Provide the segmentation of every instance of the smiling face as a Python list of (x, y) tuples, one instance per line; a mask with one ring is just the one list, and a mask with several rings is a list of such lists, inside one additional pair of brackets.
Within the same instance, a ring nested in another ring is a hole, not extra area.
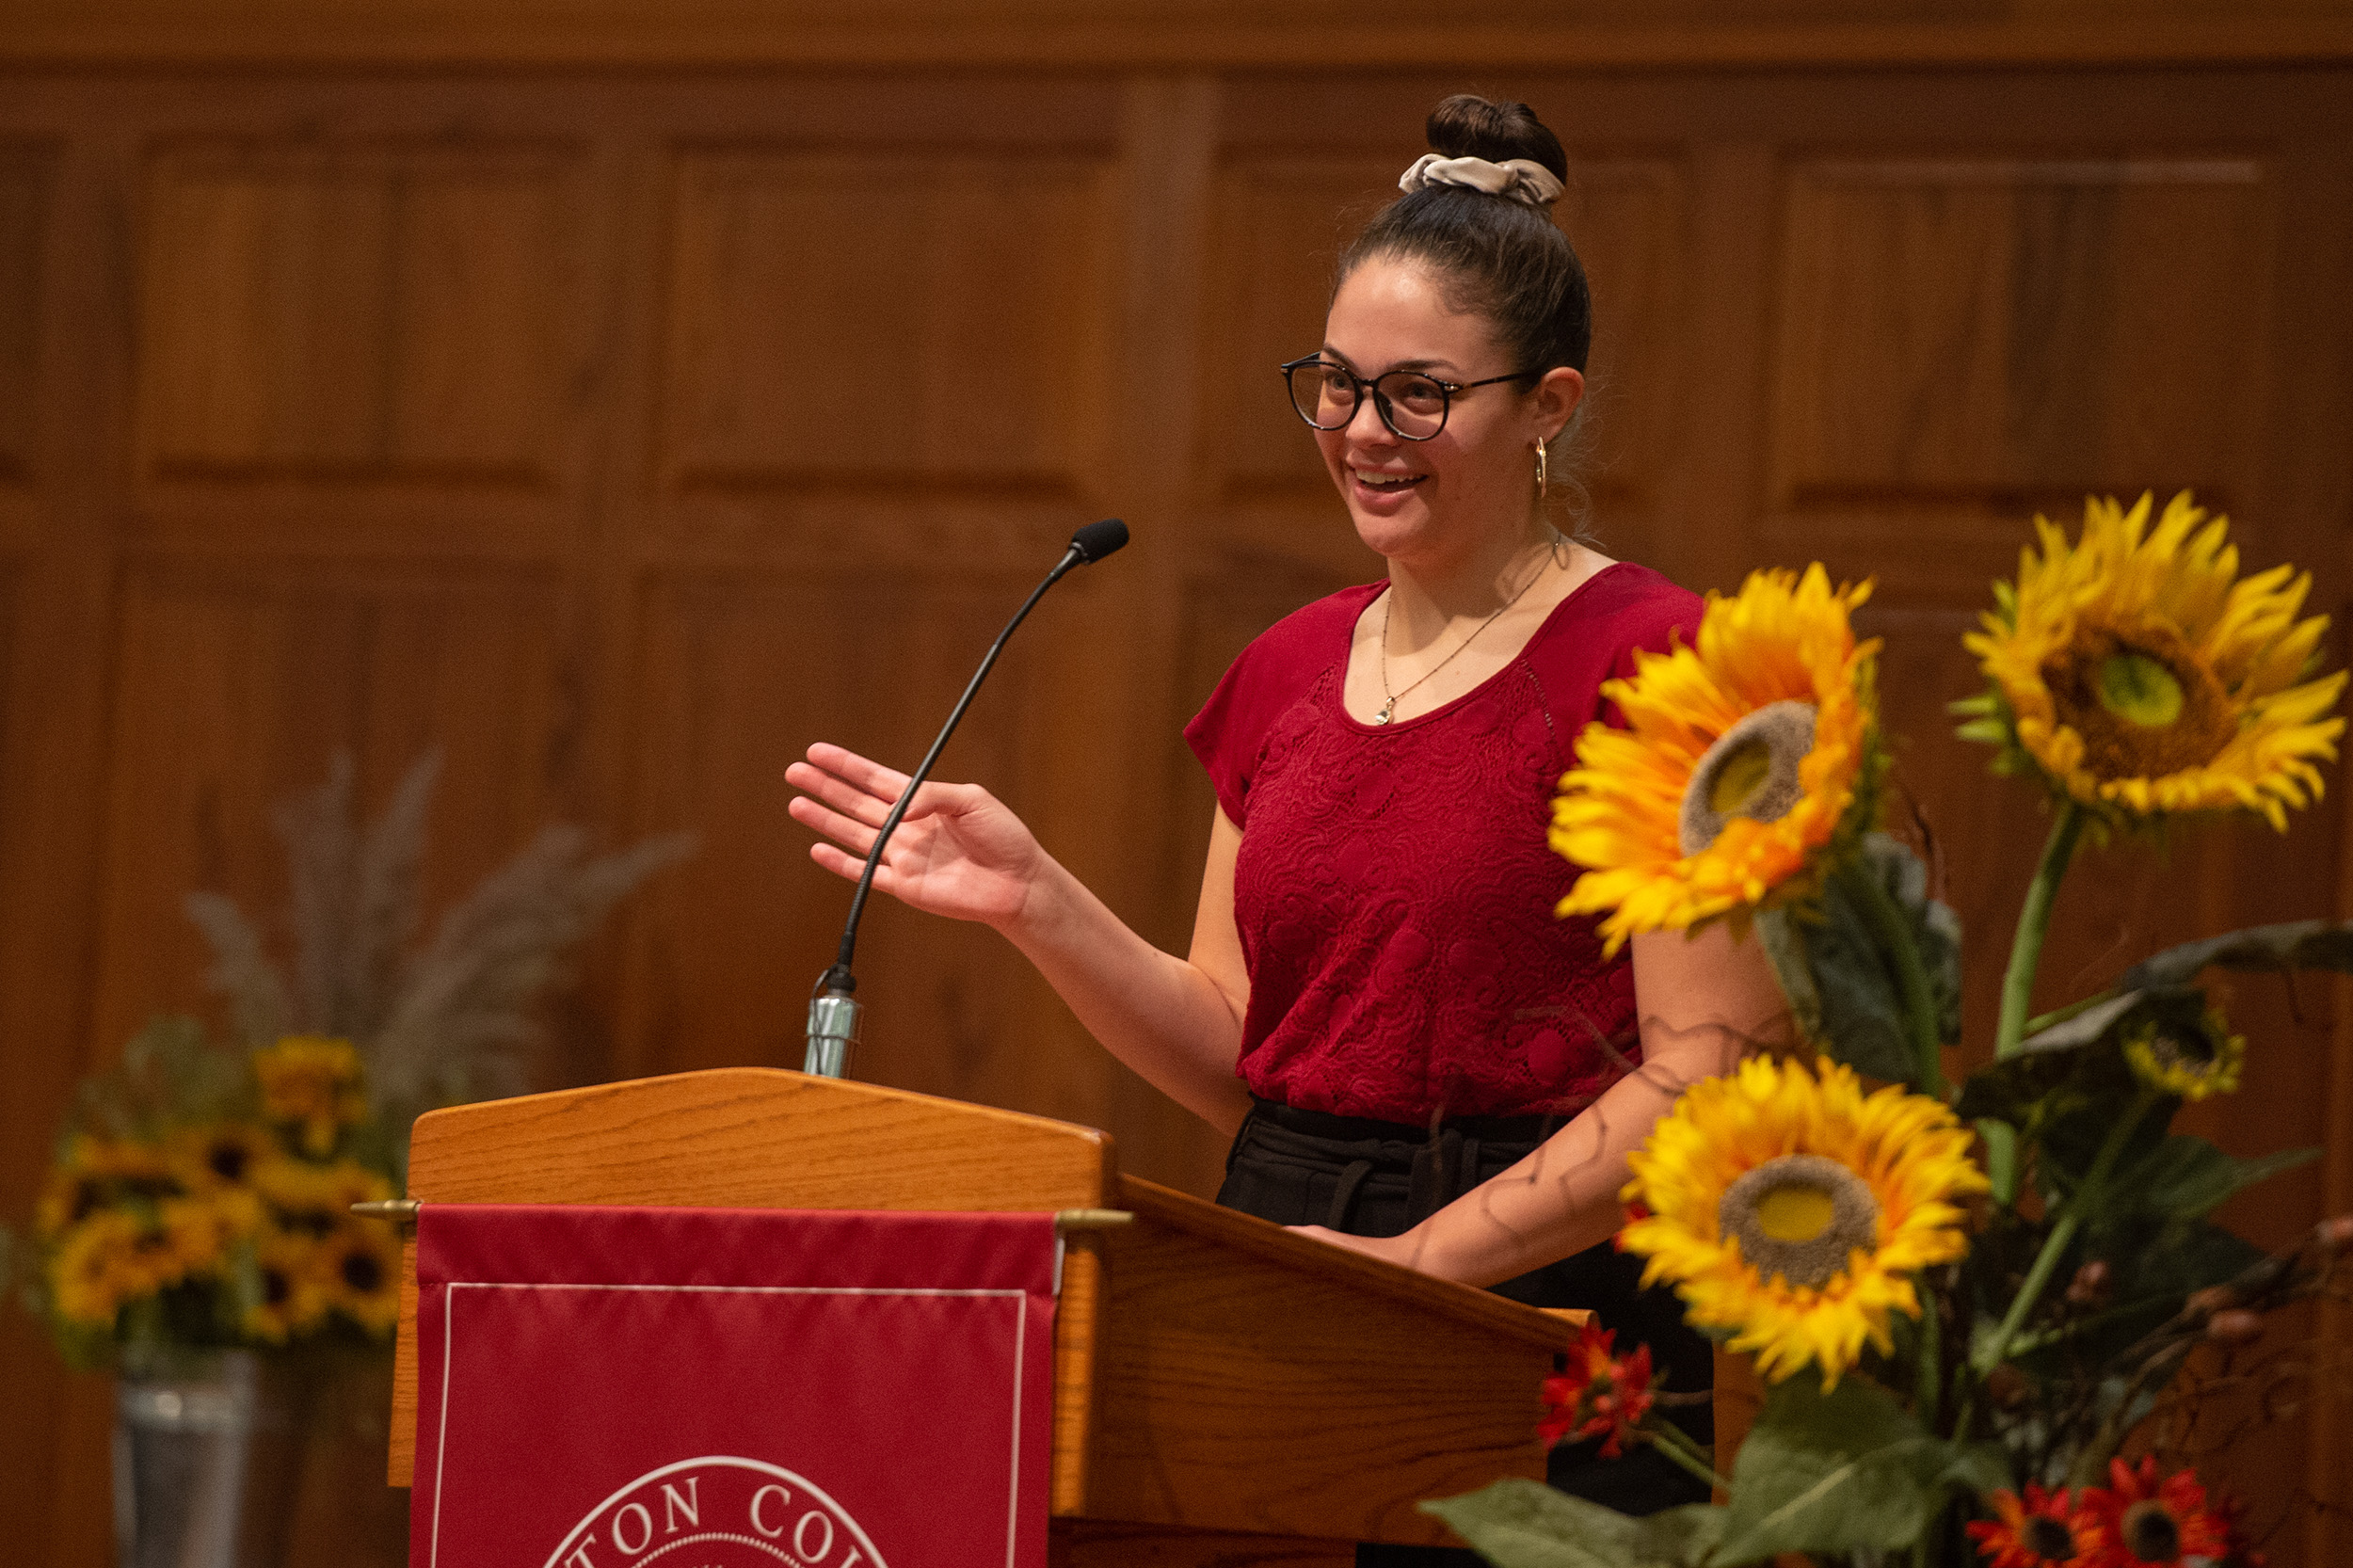
[[(1534, 529), (1533, 445), (1559, 433), (1583, 391), (1577, 372), (1560, 368), (1537, 382), (1498, 383), (1456, 394), (1442, 432), (1427, 441), (1405, 440), (1383, 424), (1369, 395), (1363, 396), (1348, 426), (1317, 433), (1318, 445), (1364, 543), (1394, 563), (1423, 571), (1438, 571), (1498, 547), (1516, 548)], [(1517, 371), (1485, 316), (1451, 310), (1428, 264), (1409, 260), (1373, 258), (1357, 266), (1342, 282), (1328, 312), (1323, 355), (1368, 378), (1408, 367), (1460, 385)]]

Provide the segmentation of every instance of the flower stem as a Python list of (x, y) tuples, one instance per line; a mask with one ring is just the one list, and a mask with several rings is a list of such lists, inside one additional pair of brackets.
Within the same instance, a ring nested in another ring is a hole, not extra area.
[(1995, 1335), (1972, 1360), (1978, 1376), (1987, 1375), (2003, 1363), (2023, 1324), (2045, 1290), (2060, 1258), (2075, 1238), (2090, 1207), (2097, 1201), (2121, 1151), (2158, 1096), (2156, 1092), (2143, 1085), (2126, 1113), (2111, 1128), (2084, 1180), (2066, 1206), (2041, 1250)]
[[(2079, 806), (2071, 799), (2062, 801), (2019, 918), (2004, 982), (1994, 1046), (1996, 1061), (2014, 1056), (2024, 1037), (2035, 979), (2057, 889), (2069, 866), (2085, 819)], [(2015, 1130), (2004, 1123), (1987, 1120), (1977, 1124), (1987, 1150), (1989, 1177), (1994, 1201), (2007, 1207), (2016, 1201), (2020, 1181)]]
[(1838, 881), (1862, 910), (1880, 948), (1893, 959), (1917, 1060), (1921, 1091), (1943, 1101), (1948, 1091), (1942, 1069), (1939, 1013), (1916, 941), (1904, 914), (1871, 868), (1850, 862), (1837, 872)]
[(1718, 1490), (1730, 1494), (1732, 1481), (1715, 1470), (1710, 1460), (1671, 1421), (1659, 1419), (1642, 1426), (1641, 1432), (1658, 1450), (1689, 1474)]
[(1995, 1040), (1996, 1060), (2014, 1055), (2023, 1038), (2033, 985), (2057, 888), (2067, 871), (2083, 824), (2083, 812), (2074, 801), (2062, 802), (2019, 918), (2002, 992), (2002, 1001)]
[(1914, 1287), (1923, 1298), (1915, 1413), (1924, 1426), (1933, 1432), (1936, 1427), (1941, 1382), (1941, 1298), (1923, 1277), (1915, 1278)]

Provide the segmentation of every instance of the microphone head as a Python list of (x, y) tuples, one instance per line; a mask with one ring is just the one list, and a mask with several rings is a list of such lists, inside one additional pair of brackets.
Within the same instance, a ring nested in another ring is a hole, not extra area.
[(1070, 547), (1079, 552), (1082, 564), (1095, 564), (1122, 548), (1129, 541), (1129, 530), (1123, 520), (1113, 518), (1089, 524), (1077, 530), (1070, 540)]

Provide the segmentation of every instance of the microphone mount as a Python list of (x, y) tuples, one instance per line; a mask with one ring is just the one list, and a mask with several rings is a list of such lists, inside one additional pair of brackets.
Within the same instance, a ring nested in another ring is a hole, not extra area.
[(1128, 544), (1130, 531), (1120, 519), (1107, 519), (1077, 530), (1062, 558), (1027, 598), (992, 644), (943, 727), (889, 811), (866, 856), (865, 867), (855, 890), (834, 963), (818, 979), (808, 1009), (804, 1070), (815, 1076), (846, 1077), (851, 1053), (860, 1035), (862, 1006), (855, 998), (856, 983), (853, 968), (857, 931), (885, 849), (1008, 641), (1046, 592), (1076, 567), (1099, 561)]

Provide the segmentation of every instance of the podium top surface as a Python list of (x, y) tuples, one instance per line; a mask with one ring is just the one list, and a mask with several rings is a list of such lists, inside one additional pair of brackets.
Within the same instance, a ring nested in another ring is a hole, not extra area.
[(408, 1195), (422, 1202), (517, 1203), (953, 1210), (1025, 1210), (1102, 1207), (1111, 1193), (1113, 1153), (1110, 1136), (1077, 1125), (898, 1090), (765, 1067), (733, 1067), (624, 1081), (446, 1109), (419, 1118), (412, 1136)]
[(445, 1109), (419, 1118), (413, 1134), (408, 1195), (422, 1202), (1017, 1211), (1115, 1207), (1280, 1269), (1312, 1272), (1522, 1343), (1559, 1348), (1561, 1326), (1534, 1308), (1341, 1249), (1117, 1171), (1112, 1140), (1100, 1129), (905, 1091), (774, 1068), (736, 1066), (612, 1083)]

